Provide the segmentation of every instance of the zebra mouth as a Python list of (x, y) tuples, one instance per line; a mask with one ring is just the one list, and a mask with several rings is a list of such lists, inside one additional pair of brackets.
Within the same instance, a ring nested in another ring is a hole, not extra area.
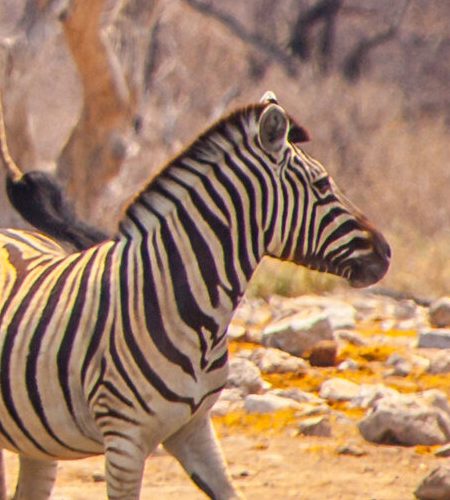
[(369, 286), (381, 280), (386, 273), (389, 267), (389, 258), (375, 258), (377, 259), (366, 257), (353, 262), (350, 271), (348, 280), (351, 286), (355, 288), (360, 288)]

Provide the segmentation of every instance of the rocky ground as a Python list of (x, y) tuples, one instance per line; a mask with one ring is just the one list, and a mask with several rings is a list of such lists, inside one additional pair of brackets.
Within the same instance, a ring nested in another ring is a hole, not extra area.
[[(450, 450), (450, 383), (450, 298), (444, 298), (431, 305), (372, 293), (344, 292), (328, 296), (304, 296), (292, 299), (273, 297), (268, 301), (246, 299), (241, 305), (229, 329), (231, 358), (228, 385), (214, 409), (214, 420), (234, 479), (249, 499), (290, 498), (312, 500), (359, 500), (450, 499), (450, 468), (446, 465)], [(159, 449), (147, 462), (142, 498), (199, 500), (204, 497), (192, 484), (176, 462)], [(102, 457), (61, 464), (54, 499), (91, 499), (106, 498)], [(12, 490), (17, 468), (15, 456), (7, 454), (8, 487)]]

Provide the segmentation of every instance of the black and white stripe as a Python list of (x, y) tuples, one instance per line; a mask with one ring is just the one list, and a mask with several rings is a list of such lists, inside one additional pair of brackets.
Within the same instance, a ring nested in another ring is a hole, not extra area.
[(231, 483), (208, 414), (227, 379), (227, 351), (226, 328), (251, 276), (262, 257), (266, 254), (344, 276), (358, 287), (380, 280), (388, 267), (389, 249), (381, 235), (341, 196), (321, 165), (303, 152), (295, 142), (308, 136), (269, 95), (259, 104), (244, 108), (215, 124), (172, 162), (140, 193), (128, 209), (115, 238), (78, 253), (68, 254), (52, 240), (36, 233), (6, 229), (0, 235), (0, 446), (19, 452), (22, 464), (17, 497), (48, 498), (55, 475), (55, 461), (105, 453), (108, 497), (112, 499), (138, 499), (145, 457), (161, 442), (181, 463), (193, 480), (211, 499), (241, 498)]

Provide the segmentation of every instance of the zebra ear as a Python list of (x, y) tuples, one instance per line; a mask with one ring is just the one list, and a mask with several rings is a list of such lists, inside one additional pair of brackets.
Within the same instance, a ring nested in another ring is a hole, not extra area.
[(300, 126), (292, 123), (288, 133), (288, 140), (292, 143), (296, 144), (297, 143), (307, 142), (310, 140), (310, 136), (307, 130)]
[(263, 112), (260, 118), (259, 125), (259, 138), (262, 146), (267, 153), (277, 153), (279, 151), (286, 140), (288, 129), (288, 119), (283, 110), (277, 104), (270, 104)]
[(264, 104), (275, 103), (273, 104), (278, 104), (278, 100), (274, 92), (273, 92), (269, 90), (264, 93), (260, 100), (260, 103)]

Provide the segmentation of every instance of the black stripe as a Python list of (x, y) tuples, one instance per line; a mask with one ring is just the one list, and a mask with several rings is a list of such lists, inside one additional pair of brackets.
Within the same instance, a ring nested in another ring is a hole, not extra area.
[[(27, 392), (31, 403), (41, 423), (51, 437), (59, 444), (72, 451), (83, 451), (76, 448), (73, 448), (62, 441), (51, 428), (44, 409), (39, 391), (38, 382), (39, 378), (37, 372), (40, 353), (41, 345), (46, 333), (48, 325), (53, 317), (56, 308), (68, 278), (78, 263), (79, 258), (71, 262), (58, 277), (53, 289), (43, 310), (39, 321), (32, 335), (29, 345), (29, 351), (26, 364), (26, 382)], [(48, 410), (53, 412), (53, 409)]]
[[(20, 305), (8, 327), (5, 336), (1, 357), (0, 383), (1, 387), (1, 393), (7, 410), (13, 420), (24, 435), (42, 452), (47, 453), (45, 449), (38, 442), (28, 431), (18, 412), (14, 402), (12, 394), (11, 379), (15, 378), (10, 372), (10, 364), (12, 351), (19, 331), (19, 326), (24, 315), (34, 295), (40, 291), (40, 287), (47, 277), (59, 263), (57, 262), (45, 269), (37, 278), (31, 286), (31, 288), (21, 293), (26, 293), (22, 300)], [(2, 312), (2, 316), (7, 309), (12, 299), (16, 294), (21, 292), (20, 286), (14, 288), (13, 293), (11, 293), (4, 305)]]
[(135, 385), (129, 376), (126, 369), (123, 364), (119, 356), (115, 343), (115, 338), (112, 332), (110, 338), (109, 351), (111, 355), (114, 366), (126, 384), (132, 392), (134, 396), (144, 411), (149, 414), (154, 414), (154, 413), (142, 397), (139, 390)]
[(97, 352), (101, 342), (101, 340), (105, 333), (107, 319), (111, 311), (111, 277), (113, 257), (116, 249), (112, 248), (106, 255), (103, 271), (102, 275), (100, 279), (99, 301), (96, 313), (95, 315), (96, 321), (83, 361), (81, 371), (81, 382), (84, 388), (88, 368), (91, 362)]
[[(162, 355), (171, 362), (177, 365), (186, 373), (196, 380), (195, 372), (191, 360), (174, 345), (167, 333), (164, 324), (158, 300), (157, 289), (151, 264), (151, 260), (148, 243), (146, 237), (146, 230), (138, 219), (132, 216), (135, 224), (143, 234), (143, 238), (140, 247), (139, 263), (143, 277), (142, 289), (146, 327), (155, 346)], [(123, 321), (125, 321), (125, 329), (131, 333), (131, 327), (128, 298), (129, 294), (128, 289), (128, 264), (126, 254), (129, 250), (129, 245), (127, 244), (121, 264), (121, 300)]]
[(91, 275), (94, 264), (96, 253), (93, 253), (88, 262), (84, 262), (81, 270), (82, 274), (75, 301), (71, 309), (68, 323), (65, 332), (60, 342), (60, 346), (57, 355), (58, 376), (69, 413), (75, 417), (70, 389), (69, 371), (71, 354), (76, 335), (78, 331), (79, 325), (82, 317), (83, 309), (86, 303), (86, 297), (88, 282)]
[[(149, 365), (146, 357), (141, 351), (135, 339), (132, 331), (128, 314), (128, 294), (127, 287), (122, 285), (120, 288), (120, 293), (122, 316), (124, 337), (131, 354), (143, 375), (149, 382), (166, 400), (179, 403), (187, 404), (193, 411), (195, 404), (193, 399), (181, 396), (169, 389), (162, 379)], [(126, 278), (128, 273), (127, 266), (127, 258), (124, 258), (120, 269), (121, 279), (126, 285)], [(145, 271), (143, 276), (146, 276)]]
[[(219, 299), (218, 290), (218, 285), (220, 281), (214, 257), (210, 250), (208, 245), (198, 228), (196, 223), (192, 219), (180, 200), (176, 197), (167, 189), (158, 183), (155, 188), (159, 192), (173, 203), (177, 208), (177, 214), (178, 218), (185, 230), (193, 251), (195, 258), (199, 264), (199, 268), (203, 281), (207, 288), (210, 301), (213, 307), (217, 307)], [(176, 182), (176, 178), (169, 174), (166, 177)]]
[[(200, 343), (200, 347), (202, 355), (201, 360), (201, 368), (203, 369), (207, 364), (205, 357), (207, 350), (207, 346), (203, 337), (203, 331), (207, 330), (213, 339), (217, 334), (219, 326), (213, 318), (204, 313), (196, 301), (191, 289), (185, 268), (185, 264), (179, 252), (175, 241), (166, 221), (153, 207), (146, 205), (148, 209), (154, 213), (158, 218), (160, 222), (161, 239), (164, 246), (168, 261), (172, 287), (178, 312), (182, 321), (192, 329), (197, 335)], [(142, 251), (148, 254), (148, 248), (143, 246)]]
[(235, 300), (236, 293), (240, 293), (240, 284), (234, 263), (234, 258), (233, 243), (230, 230), (231, 216), (227, 208), (220, 195), (209, 178), (203, 175), (189, 165), (181, 163), (182, 168), (187, 170), (193, 174), (198, 176), (201, 181), (203, 186), (214, 204), (224, 216), (228, 222), (228, 226), (224, 225), (218, 217), (209, 219), (209, 214), (214, 215), (206, 209), (206, 205), (197, 194), (194, 189), (190, 189), (192, 200), (199, 210), (208, 221), (210, 226), (216, 234), (219, 241), (221, 242), (223, 250), (223, 256), (227, 278), (232, 288), (230, 298), (234, 299), (233, 304), (236, 304)]

